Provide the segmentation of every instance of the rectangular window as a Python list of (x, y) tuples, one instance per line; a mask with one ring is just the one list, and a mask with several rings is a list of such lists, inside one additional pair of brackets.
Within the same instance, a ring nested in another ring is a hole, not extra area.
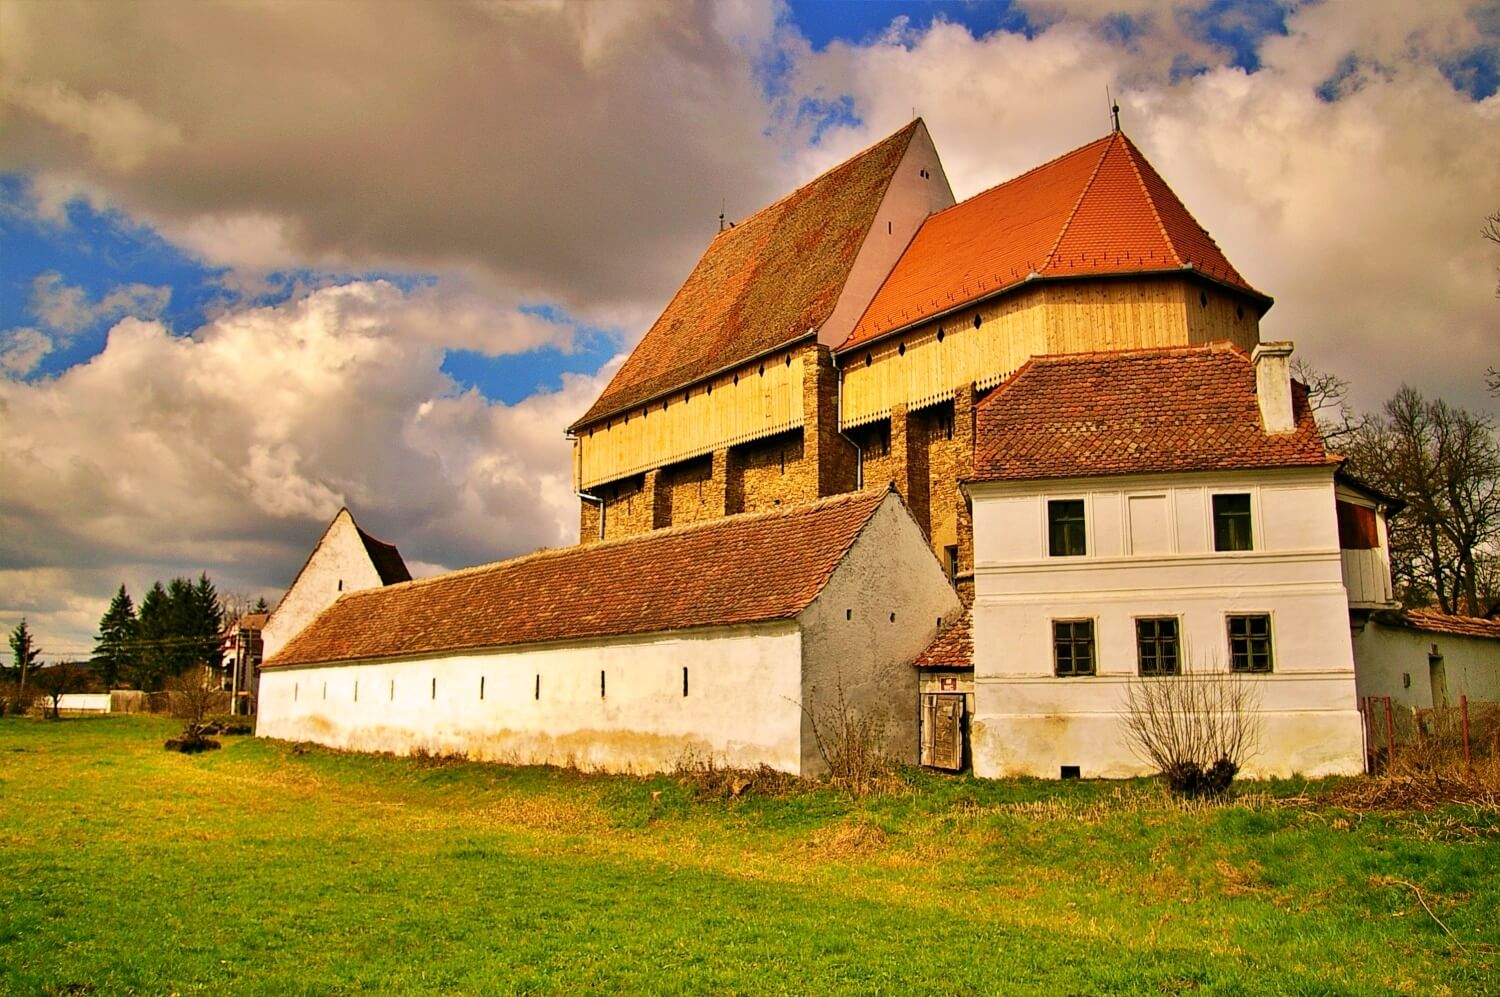
[(1060, 677), (1091, 675), (1095, 674), (1093, 626), (1093, 620), (1063, 620), (1053, 622), (1054, 640), (1055, 674)]
[(959, 570), (959, 549), (957, 545), (949, 545), (944, 548), (946, 568), (950, 582), (956, 580)]
[(1376, 513), (1374, 509), (1337, 500), (1336, 505), (1337, 523), (1340, 549), (1349, 550), (1364, 550), (1375, 549), (1379, 546)]
[(1047, 504), (1049, 536), (1049, 555), (1054, 556), (1083, 556), (1086, 552), (1085, 515), (1083, 499), (1069, 500), (1049, 500)]
[(1138, 618), (1136, 622), (1139, 674), (1145, 676), (1179, 675), (1179, 645), (1178, 622), (1177, 618)]
[(1247, 551), (1253, 549), (1251, 524), (1250, 494), (1240, 493), (1236, 494), (1219, 494), (1213, 496), (1214, 546), (1215, 551)]
[(684, 666), (682, 670), (682, 693), (683, 697), (687, 697), (689, 694), (689, 676), (688, 667)]
[(1272, 644), (1269, 614), (1228, 615), (1227, 624), (1230, 652), (1231, 672), (1268, 673), (1272, 670)]

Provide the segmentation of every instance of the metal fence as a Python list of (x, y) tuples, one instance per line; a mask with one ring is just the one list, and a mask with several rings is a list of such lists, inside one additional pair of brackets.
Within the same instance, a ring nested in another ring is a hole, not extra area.
[(1478, 770), (1493, 771), (1500, 768), (1500, 703), (1472, 701), (1461, 695), (1457, 704), (1428, 708), (1409, 707), (1386, 696), (1364, 697), (1360, 704), (1364, 720), (1366, 771), (1372, 774), (1408, 774), (1432, 772), (1472, 775)]

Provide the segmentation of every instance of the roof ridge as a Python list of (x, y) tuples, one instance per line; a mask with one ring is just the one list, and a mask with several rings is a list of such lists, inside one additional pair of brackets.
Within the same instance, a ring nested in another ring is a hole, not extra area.
[(1089, 192), (1093, 187), (1115, 142), (1115, 136), (1121, 133), (1112, 132), (1088, 179), (1084, 184), (1074, 204), (1047, 253), (1040, 268), (1035, 272), (1039, 274), (1050, 266), (1061, 244), (1068, 232)]
[(781, 197), (715, 234), (710, 245), (721, 236), (758, 221), (762, 216), (795, 197), (806, 188), (822, 181), (834, 174), (851, 166), (880, 147), (899, 138), (905, 131), (908, 146), (917, 126), (925, 123), (919, 116), (902, 128), (872, 143), (868, 146), (800, 184)]
[(1041, 164), (991, 186), (928, 216), (927, 220), (931, 220), (1002, 188), (1020, 181), (1034, 174), (1047, 169), (1067, 158), (1081, 152), (1095, 144), (1108, 141), (1109, 135), (1091, 141), (1054, 157)]
[(726, 524), (739, 524), (777, 518), (788, 518), (844, 504), (854, 504), (859, 501), (870, 501), (872, 496), (878, 496), (877, 505), (885, 496), (870, 489), (838, 494), (791, 506), (734, 514), (714, 519), (584, 544), (545, 548), (511, 558), (482, 563), (390, 585), (344, 593), (339, 601), (373, 593), (395, 591), (408, 587), (416, 587), (463, 577), (477, 575), (511, 566), (588, 551), (595, 551), (653, 539), (672, 537), (722, 527)]
[[(1126, 157), (1143, 195), (1168, 248), (1175, 258), (1179, 267), (1187, 264), (1166, 226), (1155, 200), (1141, 172), (1138, 157), (1145, 158), (1131, 141), (1120, 132), (1121, 137), (1125, 139)], [(1166, 181), (1162, 180), (1164, 186)]]

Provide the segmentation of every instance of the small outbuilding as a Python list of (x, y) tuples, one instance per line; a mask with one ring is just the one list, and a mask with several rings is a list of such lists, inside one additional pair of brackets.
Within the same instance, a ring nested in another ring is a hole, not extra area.
[(603, 771), (667, 770), (685, 757), (813, 775), (824, 767), (814, 722), (842, 708), (880, 721), (887, 750), (905, 762), (918, 760), (916, 657), (961, 610), (958, 599), (915, 520), (895, 491), (866, 491), (793, 507), (537, 554), (429, 578), (344, 594), (265, 662), (261, 678), (258, 734), (355, 750), (461, 752), (471, 757), (525, 764), (574, 764)]

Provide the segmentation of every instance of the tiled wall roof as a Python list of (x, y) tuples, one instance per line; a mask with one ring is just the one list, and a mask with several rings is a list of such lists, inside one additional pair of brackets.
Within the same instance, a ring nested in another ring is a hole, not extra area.
[(696, 627), (760, 622), (794, 617), (812, 601), (888, 493), (871, 490), (771, 512), (736, 516), (705, 524), (660, 531), (626, 539), (555, 550), (421, 580), (344, 595), (285, 646), (266, 667), (440, 653), (550, 641), (662, 632)]

